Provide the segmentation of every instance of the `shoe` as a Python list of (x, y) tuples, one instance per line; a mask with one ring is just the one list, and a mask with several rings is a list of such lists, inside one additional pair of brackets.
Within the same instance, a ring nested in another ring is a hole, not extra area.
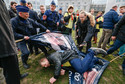
[(101, 48), (90, 47), (92, 48), (89, 49), (92, 49), (95, 53), (95, 55), (99, 54), (103, 54), (101, 55), (105, 56), (107, 55), (107, 52)]
[(123, 69), (123, 75), (125, 75), (125, 69)]
[(23, 67), (26, 69), (29, 69), (30, 67), (27, 63), (23, 63)]
[(25, 74), (21, 74), (20, 79), (22, 79), (28, 76), (30, 74), (26, 73), (23, 73)]

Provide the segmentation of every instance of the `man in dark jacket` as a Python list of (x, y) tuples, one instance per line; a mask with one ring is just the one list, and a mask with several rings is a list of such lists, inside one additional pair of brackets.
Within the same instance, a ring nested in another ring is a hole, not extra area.
[[(116, 27), (113, 32), (112, 36), (112, 40), (115, 40), (113, 47), (112, 47), (106, 52), (109, 54), (111, 54), (112, 53), (123, 45), (125, 44), (125, 13), (121, 20), (117, 23)], [(124, 59), (122, 66), (123, 70), (123, 74), (125, 75), (125, 61)]]
[(10, 18), (16, 17), (17, 15), (17, 13), (16, 9), (17, 3), (12, 1), (10, 4), (11, 8), (10, 6), (9, 12)]
[(64, 68), (63, 68), (63, 64), (68, 63), (70, 63), (68, 64), (72, 66), (66, 66), (70, 68), (68, 68), (67, 69), (68, 69), (71, 70), (75, 71), (81, 74), (82, 74), (87, 71), (92, 69), (93, 65), (97, 63), (99, 63), (103, 65), (103, 63), (100, 59), (99, 61), (96, 57), (93, 56), (99, 54), (99, 53), (102, 54), (107, 54), (105, 53), (107, 52), (102, 49), (96, 48), (93, 48), (89, 49), (87, 54), (86, 54), (84, 58), (82, 57), (84, 56), (78, 56), (78, 54), (73, 50), (66, 51), (64, 50), (58, 51), (52, 54), (46, 58), (41, 59), (41, 63), (40, 61), (42, 67), (47, 67), (51, 65), (49, 64), (54, 64), (55, 68), (54, 77), (53, 77), (48, 81), (52, 84), (58, 79), (58, 78), (61, 72), (62, 76), (64, 73), (64, 70), (62, 75), (62, 71), (61, 68), (66, 70), (66, 68)]
[[(106, 45), (108, 41), (112, 34), (113, 28), (114, 30), (114, 25), (118, 22), (119, 18), (118, 20), (118, 13), (116, 12), (117, 10), (117, 6), (113, 6), (111, 10), (104, 15), (103, 29), (102, 37), (101, 38), (98, 44), (98, 48), (101, 48), (106, 50)], [(102, 42), (103, 44), (101, 47)]]
[(20, 74), (18, 64), (17, 53), (16, 49), (16, 45), (14, 41), (14, 38), (12, 28), (10, 23), (9, 14), (4, 1), (2, 0), (0, 0), (0, 67), (2, 67), (4, 71), (4, 75), (6, 79), (6, 83), (9, 84), (20, 84)]
[(27, 43), (31, 43), (34, 45), (38, 46), (39, 48), (44, 50), (43, 52), (46, 54), (47, 53), (46, 48), (45, 50), (43, 46), (39, 46), (37, 43), (33, 43), (34, 42), (29, 41), (31, 35), (32, 35), (37, 32), (34, 31), (34, 28), (40, 28), (44, 31), (49, 32), (51, 32), (45, 28), (47, 27), (44, 27), (44, 26), (29, 18), (29, 12), (28, 14), (29, 9), (28, 7), (19, 5), (15, 8), (17, 8), (18, 14), (19, 16), (16, 17), (11, 19), (12, 29), (13, 27), (14, 35), (16, 40), (21, 39), (25, 39), (22, 41), (17, 43), (18, 47), (21, 51), (22, 55), (21, 54), (22, 58), (22, 61), (25, 69), (26, 67), (26, 69), (30, 67), (28, 66), (27, 62), (29, 54), (29, 52), (26, 45)]
[(87, 51), (91, 46), (91, 40), (94, 33), (95, 28), (93, 28), (95, 27), (90, 24), (90, 19), (84, 11), (82, 12), (80, 12), (78, 20), (76, 24), (76, 35), (77, 41), (79, 48), (80, 51), (82, 51), (84, 45), (87, 44), (86, 51), (87, 53)]

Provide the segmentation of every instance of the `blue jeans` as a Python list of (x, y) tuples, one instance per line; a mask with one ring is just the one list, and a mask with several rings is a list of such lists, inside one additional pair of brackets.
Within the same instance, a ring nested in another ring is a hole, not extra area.
[(76, 58), (70, 61), (70, 63), (75, 70), (79, 73), (82, 74), (87, 71), (92, 69), (93, 65), (97, 62), (98, 59), (94, 57), (94, 52), (93, 51), (89, 49), (88, 51), (90, 52), (86, 54), (85, 58), (80, 59), (82, 58), (80, 57), (81, 58)]
[(109, 54), (111, 54), (112, 53), (123, 45), (125, 44), (125, 43), (117, 39), (115, 40), (117, 41), (115, 41), (113, 46), (106, 52)]
[[(114, 43), (114, 45), (106, 52), (109, 54), (113, 53), (113, 52), (125, 44), (125, 43), (117, 39), (116, 40)], [(125, 69), (125, 58), (122, 64), (122, 68)], [(124, 39), (124, 38), (123, 37), (123, 39)]]
[(25, 63), (27, 62), (28, 58), (28, 57), (30, 53), (28, 49), (26, 43), (28, 42), (26, 41), (22, 41), (18, 43), (17, 44), (18, 48), (20, 49), (21, 53), (22, 62)]

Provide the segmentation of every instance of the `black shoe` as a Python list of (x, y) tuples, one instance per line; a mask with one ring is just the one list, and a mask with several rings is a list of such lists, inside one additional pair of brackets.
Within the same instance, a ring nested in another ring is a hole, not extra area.
[(125, 75), (125, 69), (123, 69), (123, 75)]
[(104, 65), (104, 63), (100, 58), (98, 61), (99, 66), (100, 65)]
[(90, 49), (92, 49), (95, 53), (95, 55), (100, 54), (104, 55), (103, 56), (103, 57), (107, 55), (107, 53), (104, 49), (100, 48), (91, 47)]
[(28, 77), (28, 73), (23, 73), (25, 74), (21, 74), (20, 79), (22, 79), (26, 77), (27, 75)]
[(27, 63), (23, 63), (23, 67), (26, 69), (29, 69), (30, 67)]

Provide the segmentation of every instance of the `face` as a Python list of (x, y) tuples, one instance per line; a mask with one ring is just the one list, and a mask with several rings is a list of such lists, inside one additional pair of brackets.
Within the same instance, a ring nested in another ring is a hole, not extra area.
[(56, 7), (55, 5), (50, 5), (50, 9), (51, 11), (55, 11)]
[(24, 19), (28, 19), (29, 17), (29, 13), (27, 12), (19, 12), (20, 17), (22, 17)]
[(49, 67), (50, 65), (48, 60), (46, 59), (44, 59), (42, 63), (41, 61), (41, 66), (44, 67)]
[(120, 8), (120, 13), (125, 13), (125, 8)]
[(14, 4), (10, 7), (14, 10), (16, 10), (16, 8), (17, 4)]
[(40, 7), (41, 13), (44, 13), (45, 12), (45, 8), (44, 7)]
[(73, 9), (71, 7), (69, 10), (70, 13), (73, 13)]
[(32, 7), (30, 3), (28, 6), (29, 9), (32, 9)]
[(84, 14), (80, 14), (79, 17), (81, 22), (85, 21), (86, 17)]
[(62, 10), (59, 10), (59, 13), (62, 14)]
[(117, 11), (117, 7), (115, 7), (114, 10)]
[(91, 9), (91, 13), (93, 16), (94, 13), (94, 9)]

